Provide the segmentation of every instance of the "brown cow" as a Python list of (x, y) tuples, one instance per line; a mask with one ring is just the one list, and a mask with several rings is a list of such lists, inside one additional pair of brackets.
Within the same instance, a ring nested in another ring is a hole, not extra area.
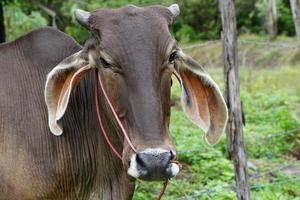
[[(78, 9), (75, 13), (77, 20), (93, 34), (82, 49), (74, 40), (57, 30), (46, 28), (34, 31), (10, 43), (0, 46), (0, 200), (51, 199), (100, 199), (109, 200), (132, 199), (136, 178), (147, 180), (163, 180), (175, 176), (179, 171), (179, 167), (172, 161), (176, 159), (176, 152), (169, 133), (171, 75), (176, 73), (182, 85), (182, 104), (185, 112), (192, 121), (206, 132), (205, 138), (209, 144), (215, 144), (223, 131), (227, 118), (227, 110), (221, 94), (216, 84), (204, 70), (191, 58), (183, 53), (169, 31), (169, 27), (179, 13), (178, 4), (167, 7), (159, 6), (141, 7), (129, 6), (118, 9), (99, 9), (90, 13)], [(98, 91), (98, 96), (102, 118), (110, 139), (117, 151), (122, 153), (122, 161), (117, 158), (105, 141), (98, 123), (95, 104), (95, 88), (97, 84), (95, 73), (97, 68), (104, 86), (119, 118), (136, 150), (135, 153), (123, 135), (105, 100), (103, 90)]]

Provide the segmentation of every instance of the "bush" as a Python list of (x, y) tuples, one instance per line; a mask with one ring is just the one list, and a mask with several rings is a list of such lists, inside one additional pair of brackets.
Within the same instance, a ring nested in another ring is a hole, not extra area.
[(7, 35), (7, 40), (10, 41), (24, 34), (25, 33), (30, 31), (39, 27), (45, 26), (47, 25), (47, 21), (39, 12), (35, 11), (30, 12), (30, 14), (27, 14), (22, 11), (21, 8), (16, 5), (11, 4), (4, 7), (5, 19), (5, 23)]

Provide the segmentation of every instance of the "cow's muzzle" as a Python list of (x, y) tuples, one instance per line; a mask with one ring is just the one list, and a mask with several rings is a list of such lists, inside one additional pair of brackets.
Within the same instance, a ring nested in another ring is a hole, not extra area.
[(170, 178), (175, 176), (178, 174), (179, 170), (179, 166), (171, 161), (175, 158), (175, 152), (166, 150), (157, 148), (158, 149), (147, 149), (143, 151), (141, 151), (131, 156), (130, 166), (128, 170), (128, 174), (133, 177), (145, 180), (165, 180), (166, 178)]

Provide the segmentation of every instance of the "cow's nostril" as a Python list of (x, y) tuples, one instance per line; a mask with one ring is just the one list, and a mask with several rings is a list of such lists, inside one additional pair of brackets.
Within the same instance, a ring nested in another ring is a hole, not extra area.
[(152, 169), (163, 168), (167, 167), (167, 166), (170, 162), (172, 158), (172, 154), (170, 152), (166, 151), (167, 152), (159, 153), (149, 153), (143, 152), (137, 153), (136, 157), (136, 161), (139, 167), (144, 167), (148, 169)]
[(143, 151), (136, 154), (136, 167), (140, 174), (139, 178), (145, 179), (148, 180), (161, 180), (165, 178), (168, 178), (173, 176), (172, 171), (169, 170), (172, 166), (171, 160), (175, 157), (175, 156), (173, 152), (164, 150), (165, 151)]
[(136, 178), (139, 178), (145, 180), (164, 180), (167, 178), (173, 177), (177, 175), (179, 171), (179, 167), (177, 163), (175, 162), (171, 162), (176, 159), (176, 153), (173, 151), (161, 149), (148, 149), (137, 153), (133, 156), (131, 160), (130, 167), (128, 170), (128, 174)]
[(171, 149), (170, 154), (170, 159), (171, 161), (176, 159), (176, 155)]
[(145, 155), (141, 154), (142, 153), (137, 153), (136, 156), (136, 161), (138, 166), (141, 167), (146, 167), (145, 164), (146, 166), (145, 159)]

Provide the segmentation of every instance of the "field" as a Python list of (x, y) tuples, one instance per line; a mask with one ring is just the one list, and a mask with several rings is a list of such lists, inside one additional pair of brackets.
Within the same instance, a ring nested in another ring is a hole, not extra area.
[[(269, 50), (270, 55), (261, 56), (258, 52), (268, 48), (254, 49), (253, 45), (241, 46), (239, 53), (242, 56), (244, 51), (248, 52), (247, 58), (253, 58), (243, 61), (246, 57), (241, 56), (240, 62), (242, 66), (240, 70), (241, 94), (246, 120), (246, 124), (244, 128), (245, 136), (245, 144), (249, 162), (249, 177), (252, 199), (263, 200), (283, 200), (300, 199), (300, 69), (297, 58), (298, 50), (289, 51), (273, 48)], [(167, 200), (180, 199), (211, 199), (215, 200), (236, 199), (235, 192), (235, 183), (232, 162), (227, 158), (226, 145), (226, 138), (224, 134), (219, 144), (214, 147), (208, 146), (203, 140), (203, 132), (188, 120), (181, 109), (179, 101), (180, 89), (177, 83), (172, 86), (172, 98), (175, 103), (172, 109), (171, 126), (171, 132), (179, 154), (179, 159), (183, 165), (181, 173), (175, 178), (171, 180), (163, 199)], [(215, 46), (204, 49), (190, 49), (186, 51), (201, 62), (217, 83), (223, 88), (223, 71), (221, 67), (221, 51), (220, 44), (212, 44)], [(146, 182), (138, 181), (134, 198), (136, 200), (156, 199), (162, 187), (162, 182)], [(257, 55), (260, 59), (260, 64), (254, 64), (258, 59)], [(273, 66), (274, 59), (277, 60), (277, 66)], [(278, 66), (280, 59), (282, 66)], [(243, 38), (249, 39), (250, 35)], [(288, 131), (298, 129), (298, 131)]]

